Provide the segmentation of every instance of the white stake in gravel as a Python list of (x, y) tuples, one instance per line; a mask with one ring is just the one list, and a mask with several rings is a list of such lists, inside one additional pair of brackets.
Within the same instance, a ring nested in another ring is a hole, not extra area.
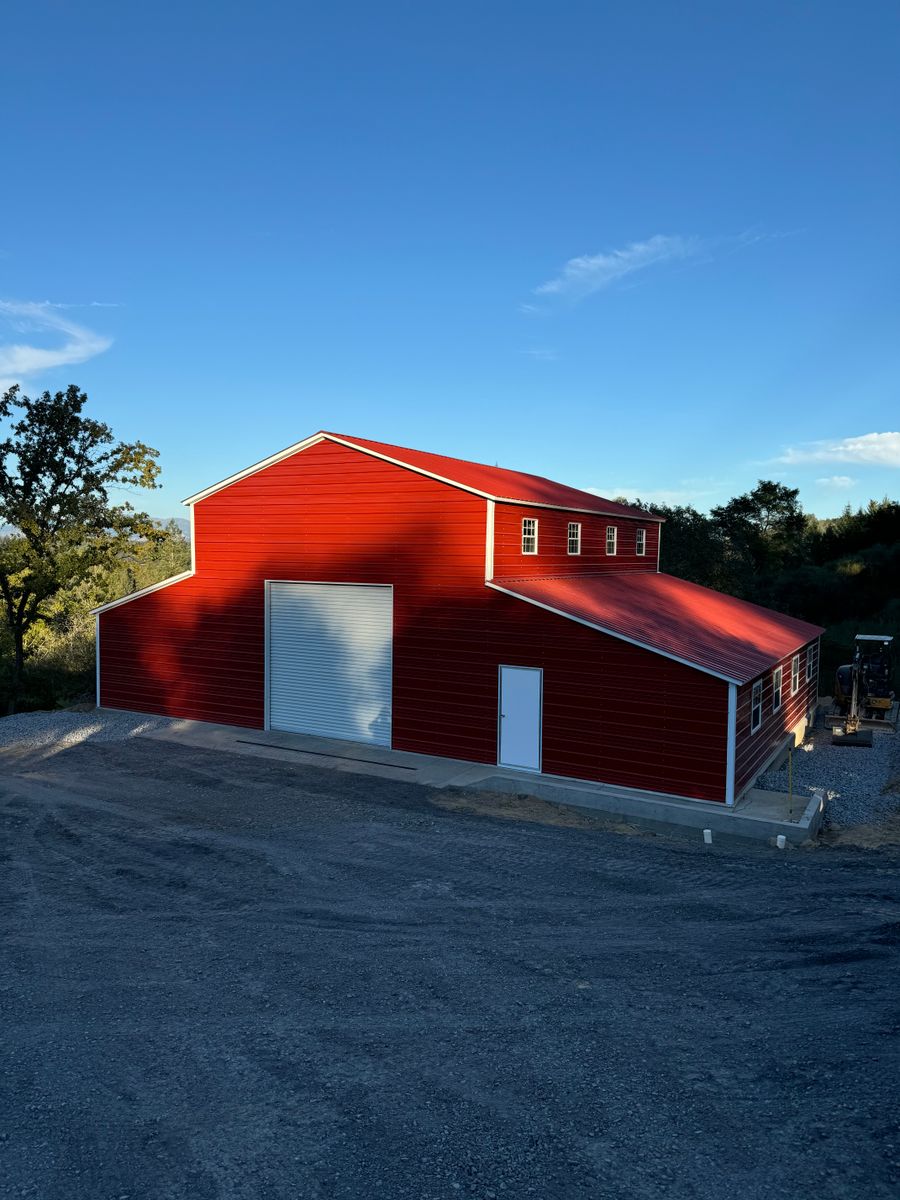
[(703, 839), (705, 844), (712, 844), (713, 839), (712, 830), (710, 829), (703, 829)]
[(783, 835), (777, 835), (776, 840), (776, 845), (778, 849), (783, 850), (786, 848), (786, 836), (782, 834)]

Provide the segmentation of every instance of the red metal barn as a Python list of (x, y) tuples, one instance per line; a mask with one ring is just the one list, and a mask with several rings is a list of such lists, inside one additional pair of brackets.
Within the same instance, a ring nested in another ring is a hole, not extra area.
[(662, 793), (732, 803), (808, 718), (816, 699), (819, 628), (663, 574), (658, 569), (660, 518), (539, 477), (345, 436), (321, 432), (191, 497), (193, 560), (190, 572), (98, 609), (98, 703), (103, 706), (250, 727), (309, 733)]

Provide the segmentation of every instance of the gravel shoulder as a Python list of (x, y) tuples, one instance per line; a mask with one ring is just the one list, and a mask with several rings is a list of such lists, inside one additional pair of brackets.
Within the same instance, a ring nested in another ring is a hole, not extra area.
[(106, 710), (100, 711), (92, 709), (86, 712), (73, 710), (26, 712), (0, 719), (0, 750), (14, 750), (20, 754), (43, 750), (57, 751), (69, 748), (88, 740), (101, 743), (118, 742), (174, 724), (169, 718)]
[(894, 1200), (900, 1189), (897, 981), (900, 952), (900, 855), (836, 847), (827, 853), (710, 847), (643, 835), (626, 838), (585, 820), (568, 827), (445, 809), (421, 786), (215, 752), (139, 737), (127, 722), (92, 733), (93, 714), (73, 714), (64, 738), (49, 746), (33, 721), (34, 744), (0, 751), (0, 986), (5, 1012), (0, 1052), (0, 1197), (36, 1196), (44, 1200), (264, 1200), (394, 1198), (609, 1197), (768, 1200)]
[[(805, 742), (792, 753), (793, 788), (796, 794), (809, 798), (814, 788), (823, 787), (826, 795), (826, 827), (837, 829), (881, 824), (900, 813), (900, 733), (875, 731), (872, 748), (839, 746), (832, 744), (832, 731), (819, 724)], [(760, 776), (758, 785), (765, 789), (786, 792), (788, 788), (788, 772), (786, 764), (781, 770), (768, 772)]]

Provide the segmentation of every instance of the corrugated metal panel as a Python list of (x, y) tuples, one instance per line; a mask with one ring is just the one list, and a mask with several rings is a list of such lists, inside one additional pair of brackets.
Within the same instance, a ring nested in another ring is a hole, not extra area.
[(495, 579), (496, 584), (516, 595), (559, 612), (738, 684), (746, 682), (823, 632), (822, 628), (665, 574), (638, 572), (574, 577)]
[[(619, 517), (609, 518), (587, 513), (575, 513), (500, 502), (495, 506), (494, 527), (494, 578), (562, 575), (579, 575), (592, 572), (658, 571), (659, 524), (648, 520)], [(522, 518), (538, 519), (538, 554), (530, 556), (521, 553)], [(569, 521), (581, 525), (581, 554), (569, 556), (567, 534)], [(618, 532), (615, 556), (606, 555), (606, 529), (609, 524), (615, 525)], [(636, 555), (636, 531), (639, 527), (646, 530), (646, 555)]]
[[(436, 669), (452, 671), (455, 656), (463, 661), (468, 643), (464, 597), (484, 591), (485, 500), (332, 442), (322, 442), (207, 498), (194, 507), (197, 574), (181, 582), (100, 614), (102, 647), (101, 698), (106, 706), (261, 728), (264, 723), (264, 580), (270, 579), (394, 584), (395, 653), (414, 671), (423, 672), (433, 644)], [(424, 718), (438, 731), (441, 721), (438, 698), (431, 699)], [(491, 719), (486, 745), (495, 744), (495, 718)], [(394, 694), (394, 728), (400, 723)]]
[(418, 469), (427, 471), (465, 487), (471, 487), (492, 498), (597, 512), (646, 517), (650, 522), (663, 519), (626, 505), (536, 475), (374, 441), (349, 435), (325, 433), (325, 437), (336, 437), (347, 443), (366, 449)]
[[(818, 699), (818, 677), (807, 683), (805, 677), (806, 659), (809, 649), (808, 645), (800, 651), (800, 686), (794, 697), (790, 695), (792, 654), (787, 655), (758, 678), (762, 681), (762, 726), (755, 732), (751, 732), (751, 710), (753, 679), (738, 690), (736, 725), (736, 795), (752, 784), (773, 752), (783, 744), (788, 733), (812, 710)], [(774, 710), (773, 676), (775, 667), (782, 666), (782, 705), (778, 712)]]
[(264, 726), (265, 631), (264, 580), (272, 579), (394, 584), (394, 619), (392, 733), (395, 748), (494, 764), (497, 756), (498, 667), (501, 663), (537, 666), (544, 670), (543, 768), (545, 772), (721, 801), (724, 797), (727, 686), (715, 678), (484, 587), (486, 506), (483, 499), (332, 442), (322, 442), (196, 504), (196, 576), (101, 614), (101, 702), (108, 706), (257, 728)]
[[(539, 476), (345, 435), (320, 431), (272, 456), (248, 467), (187, 498), (185, 504), (194, 504), (238, 483), (258, 472), (266, 471), (286, 459), (304, 452), (326, 440), (353, 447), (366, 453), (378, 455), (396, 464), (432, 475), (446, 483), (475, 491), (484, 497), (605, 513), (638, 516), (642, 511)], [(647, 513), (646, 520), (659, 521), (664, 519)]]
[(387, 745), (391, 744), (392, 592), (391, 587), (297, 582), (273, 582), (269, 584), (269, 726), (274, 729)]
[(495, 661), (543, 668), (543, 772), (718, 801), (724, 800), (728, 687), (723, 681), (507, 596), (486, 590), (488, 599), (480, 618), (470, 611), (468, 624), (479, 641), (477, 656), (469, 652), (465, 673), (468, 685), (461, 695), (460, 680), (453, 682), (454, 710), (466, 704), (483, 712), (477, 723), (467, 711), (460, 714), (466, 729), (491, 721), (490, 704), (496, 704), (496, 676), (490, 677)]

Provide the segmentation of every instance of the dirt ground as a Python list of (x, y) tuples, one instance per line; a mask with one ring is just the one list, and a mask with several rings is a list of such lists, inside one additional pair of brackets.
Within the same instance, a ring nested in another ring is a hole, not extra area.
[(595, 1198), (894, 1200), (900, 1192), (900, 998), (900, 852), (893, 843), (866, 850), (837, 840), (817, 851), (725, 847), (622, 830), (530, 800), (436, 793), (419, 786), (139, 739), (117, 744), (88, 742), (48, 755), (0, 755), (0, 997), (0, 1196), (68, 1200), (200, 1200)]
[[(843, 827), (827, 828), (820, 840), (821, 847), (854, 847), (874, 849), (882, 848), (887, 849), (893, 848), (900, 849), (900, 811), (874, 823)], [(900, 793), (900, 777), (890, 780), (884, 789), (884, 794), (896, 795)]]
[(900, 814), (896, 814), (876, 823), (838, 828), (826, 831), (822, 838), (822, 845), (826, 847), (896, 848), (900, 849)]

